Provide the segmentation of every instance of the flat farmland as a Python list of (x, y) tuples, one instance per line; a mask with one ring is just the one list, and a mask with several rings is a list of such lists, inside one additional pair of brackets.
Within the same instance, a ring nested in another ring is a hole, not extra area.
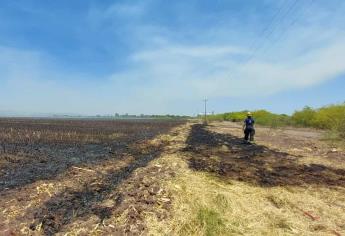
[(256, 142), (249, 144), (244, 142), (241, 124), (232, 122), (213, 122), (206, 125), (197, 120), (182, 121), (176, 120), (59, 120), (37, 119), (0, 119), (0, 235), (189, 235), (202, 236), (223, 235), (345, 235), (345, 151), (343, 143), (334, 143), (324, 138), (325, 132), (313, 129), (290, 127), (275, 128), (256, 126)]
[[(141, 179), (120, 188), (120, 184), (130, 176), (132, 172), (158, 157), (164, 146), (163, 140), (154, 141), (160, 136), (181, 125), (183, 121), (156, 120), (83, 120), (33, 119), (0, 119), (0, 233), (12, 235), (42, 235), (49, 235), (66, 232), (73, 232), (75, 225), (89, 233), (113, 215), (122, 215), (126, 210), (129, 221), (125, 220), (120, 227), (114, 224), (109, 229), (113, 232), (123, 232), (133, 230), (129, 228), (134, 222), (138, 231), (142, 231), (146, 228), (141, 223), (137, 216), (128, 211), (130, 203), (123, 200), (131, 196), (129, 188), (133, 188), (136, 182), (143, 192), (141, 199), (145, 207), (156, 204), (156, 200), (140, 183), (145, 183), (144, 176), (136, 176)], [(153, 187), (155, 192), (158, 187), (153, 184), (146, 184), (146, 188)], [(141, 205), (139, 201), (131, 200), (137, 204)], [(85, 227), (80, 227), (83, 222)]]

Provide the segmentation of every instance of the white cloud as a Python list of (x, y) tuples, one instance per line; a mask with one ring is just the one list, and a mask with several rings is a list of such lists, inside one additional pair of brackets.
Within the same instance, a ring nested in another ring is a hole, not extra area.
[[(241, 42), (233, 43), (225, 43), (227, 36), (222, 40), (225, 34), (232, 34), (236, 31), (242, 33), (240, 29), (230, 29), (218, 27), (191, 32), (200, 37), (207, 35), (207, 42), (199, 43), (184, 43), (173, 37), (168, 38), (174, 33), (167, 33), (166, 29), (162, 29), (160, 40), (149, 40), (156, 39), (160, 31), (148, 32), (144, 34), (133, 34), (142, 36), (141, 41), (150, 42), (143, 45), (144, 49), (134, 52), (130, 57), (133, 65), (126, 71), (121, 72), (122, 77), (130, 78), (138, 83), (134, 90), (136, 95), (154, 94), (162, 100), (168, 101), (178, 99), (199, 99), (204, 96), (213, 97), (239, 97), (254, 96), (258, 97), (298, 88), (310, 87), (335, 78), (345, 72), (345, 65), (342, 58), (345, 53), (345, 32), (339, 27), (344, 20), (344, 16), (334, 16), (331, 11), (322, 9), (316, 6), (309, 9), (310, 5), (306, 5), (310, 11), (300, 11), (299, 15), (300, 19), (294, 24), (290, 25), (288, 20), (283, 29), (274, 36), (273, 41), (266, 38), (263, 49), (254, 55), (254, 60), (247, 64), (240, 63), (245, 57), (251, 54), (251, 48), (246, 48)], [(208, 39), (210, 33), (222, 32), (215, 41)], [(330, 26), (327, 22), (331, 15), (336, 21)], [(115, 73), (111, 77), (116, 79), (120, 76)], [(146, 24), (141, 26), (146, 29)]]
[[(256, 54), (254, 60), (247, 64), (241, 62), (252, 52), (245, 44), (229, 42), (222, 38), (235, 32), (242, 33), (241, 29), (213, 28), (189, 33), (205, 39), (198, 43), (174, 37), (177, 33), (159, 25), (136, 24), (130, 31), (135, 37), (128, 39), (139, 43), (127, 57), (120, 60), (128, 60), (130, 65), (119, 72), (114, 71), (104, 78), (91, 78), (89, 83), (85, 82), (80, 74), (69, 74), (54, 67), (54, 64), (49, 56), (40, 52), (0, 47), (0, 65), (1, 99), (0, 104), (3, 109), (14, 109), (25, 111), (69, 112), (89, 114), (94, 113), (128, 112), (133, 113), (169, 113), (171, 104), (180, 104), (182, 110), (185, 103), (203, 98), (230, 97), (240, 98), (250, 96), (259, 97), (293, 89), (309, 87), (332, 79), (345, 73), (344, 57), (345, 53), (345, 32), (338, 28), (340, 23), (332, 28), (322, 23), (329, 14), (313, 12), (314, 15), (320, 15), (313, 26), (301, 24), (288, 31), (274, 47), (269, 41), (267, 45), (272, 48), (266, 55)], [(102, 19), (117, 16), (140, 16), (146, 12), (146, 6), (142, 4), (116, 4), (102, 11), (94, 10), (92, 17), (101, 23), (95, 27), (102, 27)], [(210, 39), (210, 33), (215, 34), (216, 41)], [(180, 108), (174, 108), (173, 112)]]
[[(338, 38), (338, 42), (331, 42), (324, 46), (299, 55), (292, 56), (290, 60), (271, 62), (273, 61), (256, 60), (246, 65), (241, 64), (235, 57), (240, 56), (247, 56), (247, 51), (241, 48), (229, 45), (211, 46), (203, 45), (187, 46), (172, 44), (165, 44), (160, 48), (136, 52), (131, 57), (132, 65), (128, 70), (108, 76), (107, 80), (98, 80), (94, 79), (92, 84), (73, 82), (79, 79), (80, 75), (67, 75), (63, 72), (52, 69), (44, 55), (39, 53), (1, 48), (0, 60), (2, 67), (2, 80), (4, 84), (2, 88), (2, 103), (3, 109), (10, 109), (14, 107), (23, 111), (38, 111), (84, 113), (100, 113), (123, 112), (142, 113), (153, 112), (169, 113), (169, 104), (179, 102), (198, 100), (205, 96), (210, 98), (223, 97), (244, 97), (251, 96), (258, 97), (298, 88), (308, 87), (329, 80), (345, 72), (345, 64), (342, 63), (342, 59), (345, 54), (345, 47), (342, 40)], [(73, 81), (68, 83), (68, 78)], [(59, 78), (64, 78), (60, 82)], [(7, 103), (3, 101), (7, 98)]]
[(148, 2), (145, 2), (141, 1), (143, 2), (129, 3), (130, 2), (121, 3), (117, 2), (110, 5), (105, 8), (101, 8), (95, 7), (89, 9), (89, 17), (91, 21), (95, 21), (96, 22), (108, 19), (112, 19), (114, 20), (118, 18), (127, 18), (127, 20), (140, 18), (146, 12), (148, 4)]
[(161, 48), (156, 50), (152, 50), (140, 52), (136, 53), (133, 57), (134, 60), (152, 60), (161, 58), (165, 55), (170, 56), (175, 56), (181, 58), (181, 57), (200, 58), (220, 57), (229, 56), (236, 54), (242, 54), (246, 53), (246, 51), (237, 47), (229, 46), (204, 46), (206, 45), (198, 46), (177, 46), (169, 45), (171, 46)]
[[(271, 94), (290, 89), (312, 86), (333, 78), (345, 72), (345, 65), (342, 59), (345, 54), (345, 46), (341, 37), (318, 48), (310, 50), (306, 53), (290, 56), (289, 60), (271, 62), (256, 60), (248, 64), (243, 65), (234, 55), (244, 55), (245, 50), (232, 46), (208, 47), (204, 45), (198, 46), (165, 46), (161, 48), (139, 52), (132, 55), (133, 65), (128, 72), (121, 75), (130, 78), (136, 79), (140, 85), (136, 89), (138, 94), (155, 94), (162, 99), (191, 99), (195, 97), (226, 97), (259, 96)], [(116, 78), (116, 73), (111, 77)], [(148, 81), (141, 84), (140, 81)]]
[(146, 11), (145, 10), (146, 5), (142, 3), (133, 4), (125, 3), (115, 3), (106, 9), (105, 13), (105, 17), (106, 16), (110, 17), (115, 15), (126, 16), (137, 16), (142, 14)]

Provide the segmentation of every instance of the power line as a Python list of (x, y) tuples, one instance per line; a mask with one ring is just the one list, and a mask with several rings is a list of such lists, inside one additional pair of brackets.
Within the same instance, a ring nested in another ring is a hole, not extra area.
[[(277, 27), (279, 22), (282, 22), (290, 13), (293, 9), (297, 6), (298, 0), (295, 0), (292, 4), (291, 3), (285, 12), (282, 16), (278, 22), (278, 20), (275, 22), (272, 21), (268, 28), (271, 27), (272, 29), (266, 35), (265, 34), (263, 39), (265, 40), (267, 39), (273, 34)], [(257, 53), (263, 46), (266, 42), (264, 40), (263, 43), (260, 45), (259, 43), (258, 45), (253, 51), (252, 53), (243, 64), (246, 65), (255, 57)], [(277, 15), (282, 11), (278, 10), (279, 13)], [(282, 7), (281, 9), (283, 9)], [(266, 30), (265, 31), (266, 33)]]
[[(265, 35), (264, 40), (270, 39), (269, 38), (272, 34), (273, 36), (273, 34), (277, 28), (279, 24), (278, 23), (283, 21), (287, 16), (294, 8), (297, 5), (298, 1), (299, 0), (295, 0), (287, 9), (287, 10), (284, 15), (280, 18), (280, 20), (275, 22), (272, 27), (271, 31), (267, 32), (269, 33)], [(250, 57), (248, 59), (245, 64), (249, 64), (250, 61), (256, 56), (258, 51), (264, 47), (266, 42), (264, 41), (262, 44), (257, 46)]]
[[(264, 28), (263, 29), (259, 34), (259, 38), (263, 36), (264, 36), (264, 35), (269, 28), (272, 27), (272, 26), (274, 22), (277, 18), (282, 10), (283, 10), (285, 6), (288, 1), (286, 0), (280, 7), (276, 13), (271, 19), (272, 20), (269, 20), (270, 23)], [(254, 48), (256, 44), (256, 40), (253, 40), (251, 44), (249, 45), (252, 45), (248, 48), (250, 49)]]
[[(301, 16), (305, 13), (308, 8), (306, 7), (305, 6), (301, 12), (300, 10), (300, 14), (296, 14), (294, 19), (288, 24), (284, 31), (281, 31), (281, 33), (275, 40), (270, 43), (269, 47), (265, 50), (264, 51), (262, 55), (264, 55), (268, 52), (271, 47), (272, 49), (272, 45), (276, 44), (276, 43), (282, 39), (293, 25), (295, 25), (300, 17)], [(315, 1), (316, 0), (312, 0), (307, 4), (309, 4), (309, 8)]]
[(203, 101), (204, 101), (204, 122), (206, 125), (207, 121), (207, 103), (208, 99), (205, 98)]

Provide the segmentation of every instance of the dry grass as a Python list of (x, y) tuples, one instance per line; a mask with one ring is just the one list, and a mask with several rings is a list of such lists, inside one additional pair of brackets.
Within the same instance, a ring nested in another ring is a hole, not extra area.
[[(166, 187), (172, 193), (174, 206), (171, 218), (162, 222), (152, 217), (147, 219), (151, 235), (254, 235), (345, 235), (345, 191), (344, 187), (329, 188), (325, 186), (319, 187), (279, 186), (275, 187), (262, 187), (239, 181), (221, 179), (214, 175), (203, 172), (194, 171), (189, 168), (187, 163), (188, 157), (184, 152), (177, 152), (158, 159), (163, 164), (176, 166), (177, 177), (164, 183)], [(323, 162), (319, 158), (317, 162)]]
[(174, 201), (175, 206), (172, 221), (164, 223), (161, 227), (163, 234), (188, 235), (301, 235), (331, 235), (333, 230), (344, 233), (345, 228), (344, 221), (345, 197), (344, 192), (325, 188), (315, 188), (306, 189), (295, 187), (285, 187), (263, 188), (236, 181), (227, 182), (221, 182), (216, 178), (207, 174), (199, 173), (184, 169), (176, 179), (167, 184), (175, 196)]

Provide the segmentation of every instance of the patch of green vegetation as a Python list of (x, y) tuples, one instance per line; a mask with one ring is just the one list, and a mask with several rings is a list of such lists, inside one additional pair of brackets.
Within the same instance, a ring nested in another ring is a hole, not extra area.
[(226, 231), (227, 233), (225, 222), (220, 213), (213, 209), (209, 208), (205, 206), (201, 207), (200, 206), (195, 209), (194, 216), (188, 221), (183, 224), (178, 233), (178, 235), (203, 235), (207, 236), (222, 235), (226, 235)]
[[(343, 104), (331, 105), (326, 106), (316, 109), (307, 106), (301, 110), (294, 112), (291, 116), (284, 114), (275, 114), (265, 110), (258, 110), (252, 112), (254, 118), (257, 124), (264, 125), (272, 127), (291, 126), (304, 127), (309, 127), (328, 130), (332, 132), (332, 136), (339, 138), (345, 139), (345, 103), (341, 103)], [(213, 115), (209, 115), (208, 118), (209, 121), (231, 121), (236, 122), (243, 121), (246, 117), (247, 111), (239, 111)]]
[(224, 220), (219, 213), (213, 210), (208, 208), (203, 207), (201, 208), (200, 208), (197, 214), (197, 218), (198, 222), (202, 227), (204, 229), (205, 235), (209, 236), (216, 235), (220, 235), (225, 232), (225, 224)]
[(318, 109), (313, 109), (309, 107), (305, 107), (303, 110), (295, 112), (291, 117), (293, 124), (297, 126), (308, 127), (312, 127), (322, 129), (326, 129), (330, 131), (328, 135), (334, 138), (338, 137), (341, 138), (345, 138), (345, 103), (342, 104), (326, 106)]
[[(286, 125), (290, 125), (291, 121), (291, 117), (285, 114), (275, 114), (265, 110), (258, 110), (253, 112), (252, 111), (253, 116), (255, 119), (257, 124), (265, 125), (273, 127), (277, 127)], [(208, 120), (211, 121), (222, 121), (220, 120), (227, 121), (231, 121), (236, 122), (243, 121), (246, 117), (247, 111), (241, 111), (239, 112), (233, 112), (208, 116)]]

